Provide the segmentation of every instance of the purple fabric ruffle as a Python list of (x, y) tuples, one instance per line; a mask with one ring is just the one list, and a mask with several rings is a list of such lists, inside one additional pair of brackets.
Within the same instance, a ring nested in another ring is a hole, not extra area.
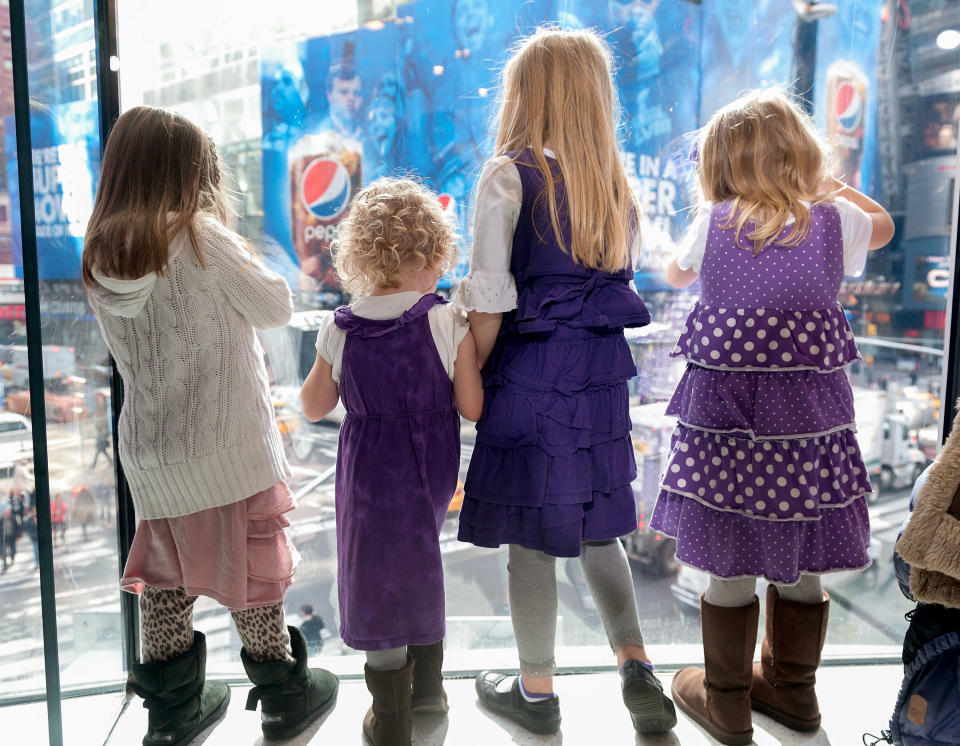
[(842, 428), (853, 428), (855, 421), (853, 394), (844, 370), (838, 370), (828, 373), (806, 370), (774, 373), (715, 370), (689, 364), (666, 411), (668, 415), (677, 416), (680, 422), (703, 430), (729, 432), (739, 435), (788, 437), (814, 436)]
[(677, 540), (676, 556), (682, 562), (723, 578), (761, 576), (772, 582), (790, 584), (797, 582), (801, 573), (820, 573), (864, 568), (870, 564), (867, 549), (870, 539), (869, 519), (865, 500), (857, 499), (842, 508), (825, 511), (816, 521), (773, 521), (747, 517), (738, 513), (717, 511), (698, 502), (666, 491), (660, 491), (650, 524), (654, 529)]
[(524, 334), (548, 332), (563, 326), (571, 328), (615, 330), (646, 325), (650, 322), (650, 313), (627, 279), (609, 275), (595, 275), (586, 279), (572, 276), (543, 278), (539, 277), (534, 281), (520, 287), (516, 311), (510, 321), (511, 330)]
[(729, 370), (817, 370), (826, 372), (841, 368), (860, 358), (851, 329), (842, 309), (838, 306), (818, 310), (788, 311), (765, 308), (718, 308), (704, 305), (698, 302), (689, 316), (679, 340), (671, 355), (682, 357), (699, 366)]

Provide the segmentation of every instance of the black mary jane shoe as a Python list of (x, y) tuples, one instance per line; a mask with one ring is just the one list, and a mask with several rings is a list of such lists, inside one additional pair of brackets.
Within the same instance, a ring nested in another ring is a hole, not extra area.
[(506, 689), (502, 683), (511, 678), (509, 675), (485, 670), (477, 676), (475, 686), (477, 694), (482, 704), (490, 710), (515, 722), (530, 731), (539, 734), (553, 734), (559, 730), (561, 719), (559, 704), (559, 699), (556, 695), (551, 698), (533, 703), (526, 700), (520, 691), (519, 676), (513, 678), (512, 685)]
[(661, 684), (652, 671), (637, 660), (630, 659), (626, 662), (620, 672), (622, 697), (631, 717), (635, 730), (642, 734), (653, 734), (665, 732), (673, 728), (677, 722), (674, 704), (664, 693)]

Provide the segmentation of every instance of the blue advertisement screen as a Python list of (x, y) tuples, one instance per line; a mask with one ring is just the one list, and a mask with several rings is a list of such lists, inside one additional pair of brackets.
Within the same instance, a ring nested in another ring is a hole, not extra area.
[[(400, 6), (396, 20), (347, 33), (264, 48), (261, 59), (265, 253), (295, 288), (322, 292), (337, 290), (329, 246), (356, 190), (383, 174), (416, 174), (438, 193), (445, 208), (453, 214), (464, 242), (453, 280), (467, 272), (470, 200), (482, 162), (491, 155), (500, 70), (516, 40), (543, 23), (599, 30), (611, 45), (622, 112), (621, 136), (626, 166), (646, 217), (644, 258), (636, 276), (641, 289), (658, 288), (665, 258), (687, 222), (692, 198), (690, 149), (698, 128), (719, 108), (748, 88), (787, 83), (796, 67), (800, 21), (791, 0), (705, 0), (702, 4), (673, 0), (643, 2), (555, 0), (535, 0), (520, 5), (479, 0), (422, 0)], [(838, 170), (851, 183), (873, 192), (876, 127), (876, 53), (881, 25), (882, 0), (840, 5), (836, 15), (820, 20), (817, 45), (807, 51), (816, 62), (815, 115), (834, 149)]]
[[(46, 107), (33, 105), (30, 117), (34, 198), (39, 280), (79, 279), (84, 235), (92, 210), (99, 170), (100, 148), (97, 101), (81, 100)], [(16, 133), (13, 117), (9, 117), (5, 127), (6, 165), (11, 204), (14, 272), (22, 279), (23, 269)]]

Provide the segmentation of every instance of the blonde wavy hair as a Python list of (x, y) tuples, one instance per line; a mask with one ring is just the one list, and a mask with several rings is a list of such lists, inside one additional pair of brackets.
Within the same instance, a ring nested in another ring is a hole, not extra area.
[(736, 228), (737, 245), (748, 222), (754, 226), (745, 236), (753, 245), (754, 255), (758, 254), (784, 231), (791, 217), (795, 220), (794, 227), (779, 244), (793, 247), (804, 240), (811, 226), (808, 205), (831, 200), (837, 194), (835, 189), (822, 190), (823, 179), (828, 175), (829, 159), (827, 146), (810, 117), (779, 88), (769, 88), (750, 92), (716, 112), (706, 126), (699, 142), (699, 200), (717, 203), (729, 201), (733, 204), (724, 228)]
[[(542, 28), (520, 42), (503, 69), (501, 87), (502, 97), (494, 152), (497, 156), (530, 147), (536, 164), (546, 181), (545, 195), (555, 237), (564, 248), (555, 185), (562, 180), (565, 191), (565, 206), (571, 230), (570, 255), (576, 262), (590, 268), (613, 272), (631, 267), (631, 246), (639, 240), (639, 210), (622, 164), (617, 137), (620, 108), (611, 70), (611, 52), (602, 38), (592, 31)], [(548, 139), (559, 164), (561, 175), (554, 179), (542, 149)]]
[(453, 223), (444, 213), (437, 195), (412, 179), (380, 178), (359, 192), (347, 218), (339, 224), (337, 241), (332, 249), (337, 273), (345, 290), (354, 295), (363, 295), (377, 288), (399, 288), (404, 270), (418, 271), (428, 268), (436, 268), (438, 272), (446, 272), (455, 263), (457, 242)]

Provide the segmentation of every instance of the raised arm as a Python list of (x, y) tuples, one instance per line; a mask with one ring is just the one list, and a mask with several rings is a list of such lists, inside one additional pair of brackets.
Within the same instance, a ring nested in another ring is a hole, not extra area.
[(894, 235), (895, 229), (893, 220), (885, 209), (878, 203), (858, 190), (854, 189), (835, 178), (831, 177), (833, 187), (837, 189), (836, 196), (844, 198), (861, 208), (870, 218), (872, 222), (872, 231), (869, 244), (869, 250), (878, 249), (888, 244)]
[(290, 320), (293, 310), (291, 293), (286, 281), (279, 275), (267, 269), (261, 260), (253, 255), (235, 234), (211, 219), (203, 219), (200, 225), (203, 258), (207, 265), (213, 269), (219, 285), (233, 307), (255, 328), (266, 329), (284, 326)]

